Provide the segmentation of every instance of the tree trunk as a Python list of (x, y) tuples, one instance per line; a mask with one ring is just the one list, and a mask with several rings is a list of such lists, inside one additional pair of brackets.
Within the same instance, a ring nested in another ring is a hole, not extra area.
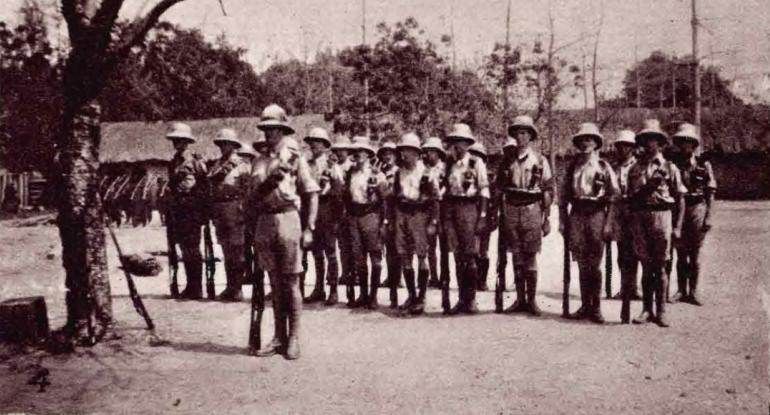
[[(74, 109), (65, 111), (62, 127), (60, 160), (61, 174), (61, 193), (58, 222), (63, 249), (62, 259), (66, 274), (66, 301), (68, 316), (65, 331), (80, 343), (94, 343), (112, 328), (113, 321), (109, 279), (107, 268), (103, 214), (98, 189), (99, 148), (100, 136), (100, 110), (98, 105), (91, 101), (81, 105), (75, 104), (65, 107)], [(69, 103), (77, 102), (75, 97), (67, 96)]]

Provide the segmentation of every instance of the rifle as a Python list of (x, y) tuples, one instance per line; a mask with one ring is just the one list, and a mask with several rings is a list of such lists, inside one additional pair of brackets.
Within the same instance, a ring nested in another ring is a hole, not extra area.
[(504, 210), (503, 206), (500, 206), (500, 222), (498, 234), (498, 242), (497, 249), (498, 253), (497, 258), (497, 276), (495, 290), (495, 313), (503, 313), (503, 302), (504, 292), (506, 288), (506, 274), (505, 276), (507, 265), (507, 248), (504, 236), (503, 226), (504, 222)]
[(612, 249), (612, 242), (608, 240), (605, 244), (605, 292), (607, 300), (612, 298), (612, 272), (613, 268)]
[(261, 346), (261, 323), (265, 305), (264, 278), (265, 275), (263, 271), (259, 270), (254, 273), (252, 297), (251, 302), (251, 314), (249, 336), (249, 355), (255, 355)]
[(564, 244), (563, 271), (563, 284), (562, 307), (562, 317), (568, 318), (570, 313), (569, 298), (569, 294), (571, 279), (571, 260), (569, 246), (569, 228), (566, 223), (563, 236)]
[(211, 233), (210, 221), (207, 220), (204, 227), (204, 242), (205, 260), (204, 258), (206, 273), (206, 290), (208, 300), (215, 300), (215, 287), (214, 280), (216, 269), (216, 263), (218, 260), (214, 255), (212, 238)]
[(168, 252), (169, 274), (170, 282), (169, 284), (170, 294), (172, 298), (179, 298), (178, 273), (178, 264), (179, 260), (177, 254), (173, 237), (173, 233), (172, 224), (173, 222), (171, 209), (168, 209), (166, 216), (166, 225), (167, 247)]
[(112, 228), (108, 222), (107, 227), (118, 254), (119, 259), (125, 275), (131, 299), (134, 307), (137, 312), (146, 322), (148, 330), (154, 331), (155, 326), (144, 305), (140, 295), (137, 290), (131, 274), (126, 269), (126, 265), (124, 261), (124, 257), (116, 236)]

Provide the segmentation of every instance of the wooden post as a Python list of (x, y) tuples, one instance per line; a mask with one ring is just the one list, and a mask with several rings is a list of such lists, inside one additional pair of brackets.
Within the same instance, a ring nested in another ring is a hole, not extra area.
[(698, 26), (699, 24), (697, 16), (697, 0), (691, 0), (691, 6), (692, 14), (691, 18), (692, 34), (692, 67), (694, 91), (692, 114), (693, 122), (699, 130), (700, 129), (701, 121), (701, 86), (699, 62), (698, 49)]

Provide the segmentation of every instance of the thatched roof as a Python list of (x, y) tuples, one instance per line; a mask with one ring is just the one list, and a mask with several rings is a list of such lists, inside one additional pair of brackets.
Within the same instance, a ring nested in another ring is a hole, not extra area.
[[(169, 122), (119, 122), (117, 123), (103, 123), (101, 129), (101, 145), (100, 158), (102, 162), (112, 163), (117, 162), (132, 162), (156, 160), (170, 160), (173, 156), (173, 148), (165, 138)], [(220, 128), (233, 128), (244, 142), (252, 142), (263, 134), (257, 129), (258, 117), (244, 117), (242, 118), (220, 118), (204, 120), (183, 121), (190, 125), (197, 140), (190, 148), (207, 159), (219, 157), (220, 153), (212, 141)], [(296, 137), (303, 137), (310, 128), (317, 126), (331, 128), (322, 114), (307, 114), (290, 118), (290, 123), (296, 131)]]

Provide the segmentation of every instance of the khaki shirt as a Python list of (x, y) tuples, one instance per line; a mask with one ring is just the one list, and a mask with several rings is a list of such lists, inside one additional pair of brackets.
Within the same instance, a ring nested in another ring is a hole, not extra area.
[(175, 154), (169, 165), (169, 188), (172, 196), (181, 196), (190, 195), (196, 188), (199, 189), (205, 182), (207, 168), (200, 157), (189, 150), (185, 150), (184, 152)]
[(633, 166), (637, 161), (636, 157), (632, 155), (629, 159), (622, 163), (618, 163), (614, 168), (615, 173), (617, 177), (620, 193), (619, 195), (621, 199), (625, 199), (629, 196), (628, 191), (628, 176), (630, 171)]
[(646, 205), (670, 204), (675, 202), (675, 197), (685, 194), (687, 190), (682, 181), (680, 171), (672, 162), (665, 160), (662, 154), (660, 153), (652, 157), (639, 159), (630, 169), (628, 179), (628, 191), (631, 198), (644, 189), (650, 179), (655, 176), (664, 178), (660, 185), (655, 188), (652, 193), (643, 200), (637, 201)]
[(421, 160), (418, 160), (413, 168), (408, 169), (403, 166), (400, 168), (396, 176), (397, 181), (394, 185), (394, 196), (399, 200), (411, 202), (424, 202), (430, 200), (435, 200), (439, 198), (439, 184), (438, 177), (432, 176), (428, 173), (428, 170)]
[(209, 171), (208, 176), (211, 186), (211, 196), (213, 201), (219, 201), (242, 198), (247, 192), (250, 180), (252, 166), (234, 152), (231, 156), (226, 159), (221, 158), (215, 161)]
[(431, 180), (437, 181), (439, 186), (439, 198), (444, 195), (446, 190), (445, 186), (445, 178), (446, 166), (443, 161), (439, 160), (434, 166), (430, 166), (424, 163), (427, 173)]
[(560, 204), (566, 203), (577, 200), (595, 200), (612, 201), (619, 195), (620, 191), (617, 178), (610, 164), (600, 158), (598, 152), (593, 152), (586, 161), (581, 163), (577, 162), (571, 167), (572, 175), (565, 177), (564, 184), (561, 194), (565, 196), (561, 198)]
[(308, 161), (312, 176), (319, 185), (321, 196), (335, 194), (339, 193), (340, 189), (344, 186), (344, 174), (341, 166), (336, 163), (331, 163), (327, 153), (322, 153), (320, 156)]
[(703, 196), (708, 192), (712, 192), (718, 188), (711, 164), (707, 161), (699, 162), (694, 155), (684, 162), (677, 165), (681, 173), (682, 181), (687, 189), (687, 195), (692, 196)]
[(284, 208), (288, 205), (292, 205), (299, 210), (301, 203), (300, 195), (320, 191), (319, 185), (314, 179), (307, 161), (300, 151), (297, 144), (291, 139), (285, 138), (275, 148), (270, 150), (268, 155), (257, 160), (252, 171), (253, 185), (255, 189), (262, 183), (276, 170), (280, 168), (285, 171), (284, 176), (276, 187), (258, 203), (257, 209), (274, 210)]
[[(536, 194), (554, 190), (554, 179), (548, 161), (540, 154), (529, 148), (523, 154), (519, 155), (506, 166), (504, 166), (498, 178), (498, 187), (504, 190), (511, 190), (521, 192), (534, 193)], [(540, 178), (533, 179), (533, 173), (538, 171)]]
[(457, 197), (477, 197), (490, 198), (489, 185), (486, 166), (481, 158), (473, 156), (466, 152), (465, 156), (451, 164), (451, 169), (446, 176), (447, 186), (446, 194)]
[(369, 204), (382, 202), (388, 194), (389, 185), (386, 177), (382, 172), (374, 170), (370, 163), (368, 163), (360, 169), (352, 167), (348, 174), (347, 191), (351, 202), (358, 204)]

